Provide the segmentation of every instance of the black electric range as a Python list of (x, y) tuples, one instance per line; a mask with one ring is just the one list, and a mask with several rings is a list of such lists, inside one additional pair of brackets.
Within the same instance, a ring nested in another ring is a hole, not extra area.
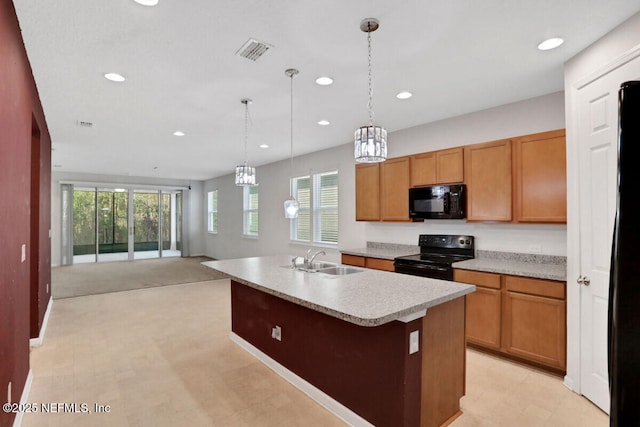
[(447, 280), (453, 280), (453, 272), (452, 263), (474, 258), (474, 236), (450, 235), (419, 235), (420, 254), (399, 257), (395, 258), (394, 263), (395, 272), (425, 277)]

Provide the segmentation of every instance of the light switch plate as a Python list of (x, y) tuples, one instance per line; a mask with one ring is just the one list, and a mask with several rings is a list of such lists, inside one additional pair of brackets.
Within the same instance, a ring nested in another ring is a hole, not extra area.
[(413, 354), (419, 351), (419, 330), (414, 330), (416, 331), (411, 332), (409, 338), (410, 338), (409, 343), (409, 354)]
[(21, 250), (21, 262), (25, 262), (26, 260), (26, 244), (23, 244)]

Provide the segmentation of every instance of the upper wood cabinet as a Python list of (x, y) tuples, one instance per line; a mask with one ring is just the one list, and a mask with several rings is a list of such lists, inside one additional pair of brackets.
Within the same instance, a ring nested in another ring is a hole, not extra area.
[(415, 187), (439, 184), (454, 183), (463, 182), (464, 178), (463, 157), (463, 147), (457, 147), (450, 149), (442, 150), (417, 154), (410, 157), (411, 186)]
[(514, 222), (527, 222), (566, 223), (566, 152), (565, 129), (524, 136), (513, 139), (514, 203)]
[(410, 186), (410, 162), (409, 157), (400, 157), (387, 160), (380, 164), (380, 219), (384, 221), (410, 221), (408, 205), (408, 190)]
[(511, 143), (509, 139), (464, 146), (464, 164), (467, 189), (467, 221), (512, 221), (512, 184)]
[(355, 172), (356, 202), (356, 220), (361, 221), (380, 221), (380, 175), (378, 163), (363, 163), (356, 165)]

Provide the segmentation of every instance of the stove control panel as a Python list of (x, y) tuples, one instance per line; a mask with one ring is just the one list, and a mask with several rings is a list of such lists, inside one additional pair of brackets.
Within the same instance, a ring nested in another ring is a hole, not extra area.
[(473, 250), (474, 246), (474, 236), (452, 235), (419, 235), (419, 246), (422, 248), (437, 248), (460, 249), (469, 249)]

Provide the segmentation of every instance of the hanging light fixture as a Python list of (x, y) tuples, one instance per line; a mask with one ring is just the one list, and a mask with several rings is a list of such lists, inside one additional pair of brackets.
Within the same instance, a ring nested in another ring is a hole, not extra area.
[(290, 219), (298, 218), (299, 203), (293, 195), (293, 183), (292, 179), (293, 171), (293, 77), (300, 72), (296, 69), (288, 69), (284, 72), (291, 79), (290, 102), (291, 125), (290, 142), (290, 197), (284, 203), (285, 218)]
[(372, 74), (371, 35), (371, 33), (379, 28), (379, 21), (374, 18), (367, 18), (360, 22), (360, 29), (367, 33), (368, 51), (368, 83), (369, 87), (368, 102), (369, 125), (361, 127), (354, 132), (354, 155), (357, 163), (372, 163), (385, 161), (387, 157), (387, 130), (383, 127), (373, 125), (373, 116), (372, 97), (373, 93)]
[(236, 166), (235, 183), (238, 186), (251, 186), (256, 184), (256, 172), (255, 168), (247, 165), (247, 151), (248, 129), (248, 105), (252, 103), (252, 99), (244, 98), (240, 102), (245, 105), (245, 128), (244, 151), (244, 164), (242, 165)]

